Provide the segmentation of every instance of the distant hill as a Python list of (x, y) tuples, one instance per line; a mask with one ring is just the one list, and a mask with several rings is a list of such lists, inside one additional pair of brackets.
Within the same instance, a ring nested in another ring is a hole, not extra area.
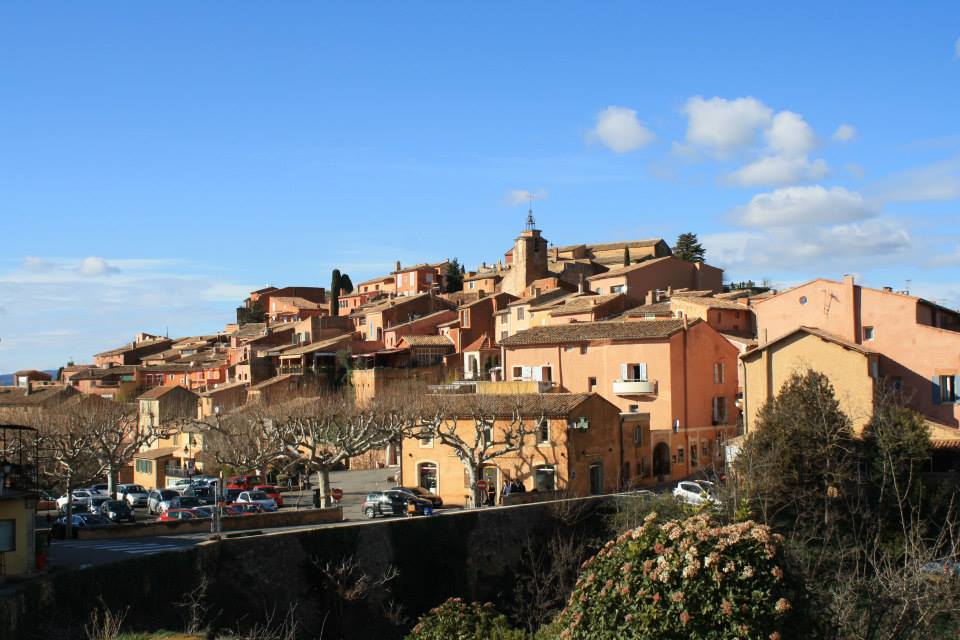
[[(13, 379), (13, 373), (8, 374), (0, 374), (0, 386), (12, 386), (14, 382)], [(55, 379), (57, 374), (57, 370), (48, 370), (43, 371)]]

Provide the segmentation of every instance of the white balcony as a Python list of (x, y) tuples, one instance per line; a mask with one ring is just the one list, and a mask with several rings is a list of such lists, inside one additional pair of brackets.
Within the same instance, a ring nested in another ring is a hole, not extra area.
[(613, 394), (618, 395), (631, 396), (644, 395), (648, 396), (657, 394), (657, 383), (653, 380), (615, 380), (613, 383)]

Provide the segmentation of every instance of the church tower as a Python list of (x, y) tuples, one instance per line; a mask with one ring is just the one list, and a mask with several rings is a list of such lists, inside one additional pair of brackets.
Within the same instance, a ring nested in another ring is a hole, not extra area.
[(541, 231), (537, 229), (531, 206), (528, 212), (525, 228), (515, 240), (512, 259), (512, 266), (501, 283), (501, 291), (515, 295), (520, 296), (525, 288), (535, 280), (546, 277), (548, 273), (547, 266), (548, 262), (547, 241), (541, 235)]

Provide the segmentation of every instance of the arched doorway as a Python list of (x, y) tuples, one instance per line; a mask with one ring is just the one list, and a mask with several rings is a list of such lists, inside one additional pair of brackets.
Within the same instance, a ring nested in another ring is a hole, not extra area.
[(670, 476), (670, 449), (668, 443), (660, 442), (654, 447), (653, 454), (653, 475), (661, 479), (665, 476)]
[(422, 487), (434, 494), (438, 494), (437, 471), (437, 464), (430, 462), (423, 462), (417, 465), (418, 486)]

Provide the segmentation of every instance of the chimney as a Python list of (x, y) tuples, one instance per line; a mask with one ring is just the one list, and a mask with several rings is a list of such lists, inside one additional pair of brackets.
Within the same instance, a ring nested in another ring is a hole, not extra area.
[(666, 292), (668, 297), (671, 296), (672, 296), (673, 290), (673, 289), (672, 285), (668, 285)]
[(654, 304), (655, 300), (655, 294), (654, 290), (651, 290), (647, 292), (645, 300), (645, 304), (649, 305)]
[(580, 295), (584, 294), (585, 290), (585, 277), (582, 271), (579, 275), (578, 290), (578, 294)]
[(401, 263), (398, 259), (396, 262), (395, 272), (396, 271), (400, 271), (401, 269)]
[(554, 247), (554, 261), (559, 261), (559, 249), (558, 247)]
[(884, 292), (892, 293), (893, 292), (893, 288), (889, 286), (884, 286), (883, 289)]

